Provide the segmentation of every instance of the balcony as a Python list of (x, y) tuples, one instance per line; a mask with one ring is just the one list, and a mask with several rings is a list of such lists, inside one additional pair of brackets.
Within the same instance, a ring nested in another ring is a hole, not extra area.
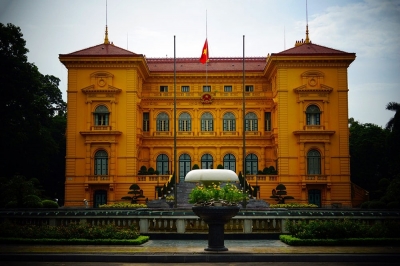
[(90, 184), (98, 184), (96, 183), (106, 184), (113, 183), (114, 181), (114, 176), (108, 175), (89, 175), (91, 176), (87, 176), (87, 183)]
[(239, 135), (237, 131), (224, 131), (220, 133), (222, 134), (220, 135), (225, 136), (237, 136)]
[(93, 131), (111, 131), (112, 129), (112, 127), (108, 125), (95, 125), (97, 126), (92, 126), (91, 129)]
[(276, 175), (246, 175), (246, 180), (249, 181), (255, 181), (272, 182), (277, 182), (278, 180), (278, 176)]
[(168, 131), (157, 131), (153, 133), (155, 137), (156, 136), (172, 136), (172, 133)]
[(304, 130), (310, 131), (317, 130), (323, 130), (326, 128), (322, 125), (305, 125), (304, 128)]
[(199, 134), (199, 136), (214, 136), (217, 134), (213, 131), (201, 131), (197, 134)]
[(246, 136), (260, 136), (261, 134), (261, 132), (257, 131), (246, 131)]
[(326, 175), (305, 175), (303, 176), (302, 177), (302, 182), (305, 183), (320, 183), (324, 184), (330, 182), (330, 176)]

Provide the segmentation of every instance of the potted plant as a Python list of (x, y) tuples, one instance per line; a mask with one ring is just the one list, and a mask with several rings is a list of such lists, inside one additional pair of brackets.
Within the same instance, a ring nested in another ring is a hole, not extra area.
[[(208, 251), (225, 251), (229, 250), (224, 245), (224, 225), (233, 217), (237, 214), (240, 208), (239, 204), (244, 198), (243, 192), (236, 187), (232, 182), (236, 182), (239, 180), (237, 175), (233, 171), (225, 169), (200, 169), (190, 171), (185, 178), (185, 182), (195, 182), (199, 184), (191, 191), (189, 196), (190, 200), (189, 202), (195, 204), (192, 208), (193, 212), (207, 223), (209, 231), (208, 246), (205, 250)], [(227, 183), (225, 186), (221, 187), (221, 183)]]
[(171, 195), (166, 197), (166, 201), (170, 208), (173, 208), (174, 202), (174, 196)]
[(238, 206), (239, 203), (243, 201), (245, 194), (233, 184), (229, 182), (225, 186), (221, 187), (221, 182), (212, 182), (211, 185), (198, 184), (191, 192), (189, 195), (189, 203), (192, 203), (196, 206)]

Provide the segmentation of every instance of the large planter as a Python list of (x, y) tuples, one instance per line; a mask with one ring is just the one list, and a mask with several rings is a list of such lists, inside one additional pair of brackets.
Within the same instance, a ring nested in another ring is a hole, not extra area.
[(191, 208), (195, 214), (205, 221), (208, 225), (208, 247), (203, 250), (208, 251), (226, 251), (229, 249), (224, 246), (224, 225), (233, 217), (237, 214), (240, 208), (239, 206), (224, 206), (220, 207), (212, 206), (195, 206)]

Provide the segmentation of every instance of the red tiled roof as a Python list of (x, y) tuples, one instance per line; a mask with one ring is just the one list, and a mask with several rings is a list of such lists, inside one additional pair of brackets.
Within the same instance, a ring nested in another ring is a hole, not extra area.
[(143, 56), (132, 52), (119, 47), (112, 44), (100, 44), (95, 46), (94, 46), (84, 49), (67, 54), (60, 55), (63, 56)]
[[(207, 64), (207, 72), (216, 72), (223, 71), (228, 72), (230, 71), (235, 72), (243, 70), (243, 58), (210, 58)], [(206, 65), (199, 62), (199, 58), (176, 58), (176, 72), (201, 72), (206, 71)], [(151, 72), (174, 72), (174, 58), (147, 58), (146, 60), (149, 68)], [(266, 57), (253, 57), (249, 58), (245, 58), (245, 71), (263, 71), (265, 67), (266, 63)]]
[(278, 53), (274, 53), (271, 55), (288, 55), (292, 56), (292, 55), (296, 56), (297, 55), (301, 56), (306, 55), (340, 55), (349, 54), (349, 53), (342, 51), (315, 44), (311, 43), (305, 43), (300, 45), (286, 50)]

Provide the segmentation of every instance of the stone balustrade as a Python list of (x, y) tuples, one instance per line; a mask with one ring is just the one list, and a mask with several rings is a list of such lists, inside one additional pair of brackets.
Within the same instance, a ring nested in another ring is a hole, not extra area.
[[(142, 234), (160, 234), (164, 233), (181, 234), (207, 234), (208, 228), (206, 223), (193, 213), (191, 209), (151, 209), (147, 208), (137, 209), (103, 209), (62, 208), (58, 209), (0, 209), (0, 221), (2, 222), (7, 220), (19, 224), (29, 224), (61, 226), (71, 223), (88, 223), (94, 225), (99, 225), (114, 224), (120, 226), (126, 226), (135, 225)], [(400, 210), (383, 210), (337, 209), (243, 209), (225, 225), (225, 233), (232, 234), (273, 234), (286, 233), (285, 227), (285, 223), (297, 221), (306, 221), (326, 219), (349, 219), (358, 220), (370, 224), (382, 222), (389, 219), (400, 221)]]

